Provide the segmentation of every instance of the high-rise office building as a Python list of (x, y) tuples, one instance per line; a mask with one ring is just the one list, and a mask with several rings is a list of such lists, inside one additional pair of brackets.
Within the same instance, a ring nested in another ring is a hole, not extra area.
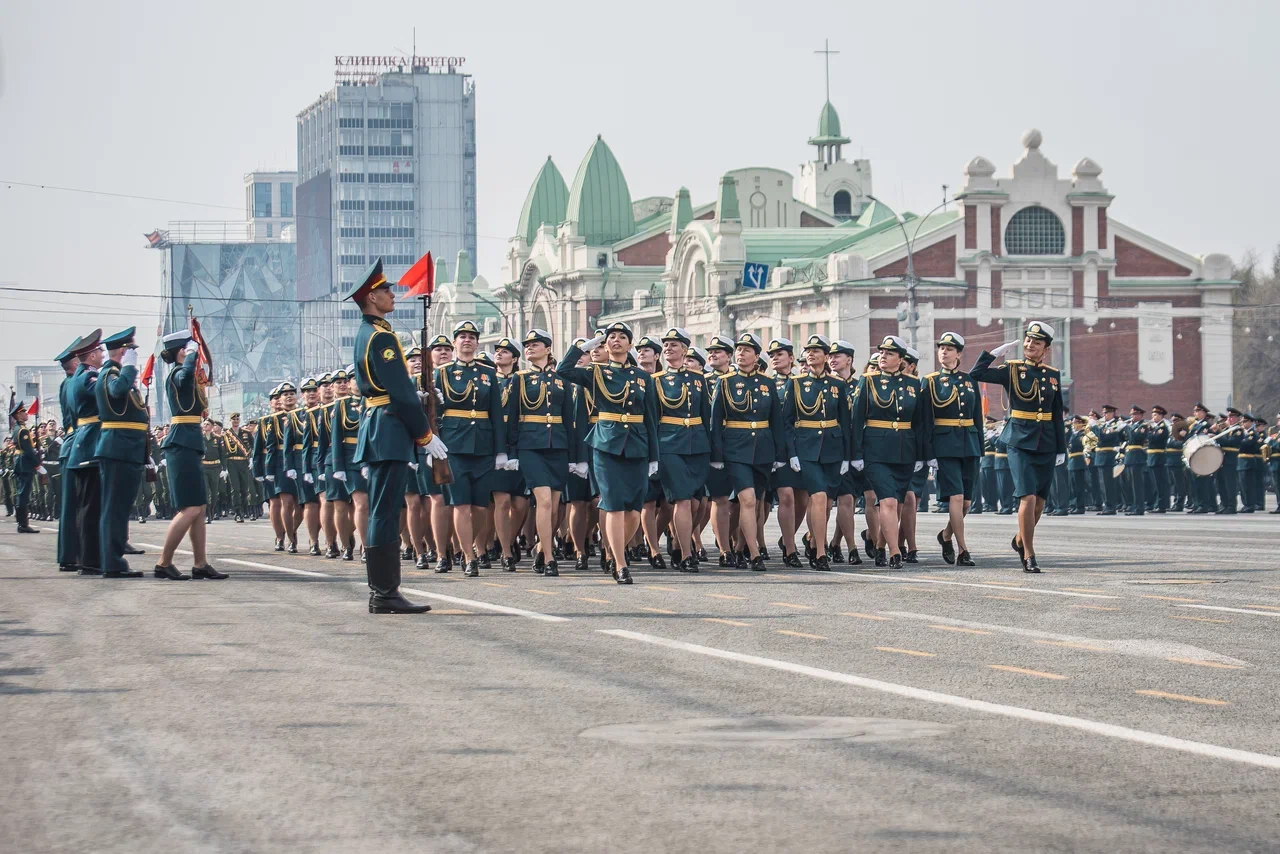
[(289, 238), (286, 230), (294, 224), (294, 193), (297, 181), (297, 173), (293, 171), (254, 171), (244, 175), (246, 199), (246, 221), (249, 225), (249, 239), (257, 241)]
[[(360, 315), (354, 306), (343, 304), (340, 298), (374, 259), (382, 257), (386, 276), (393, 281), (429, 249), (438, 258), (453, 259), (461, 249), (476, 257), (476, 182), (474, 86), (469, 75), (458, 73), (459, 58), (339, 57), (336, 86), (298, 114), (297, 232), (299, 260), (299, 297), (303, 302), (303, 371), (314, 372), (349, 362)], [(392, 317), (395, 328), (406, 331), (420, 327), (420, 319), (409, 310)]]

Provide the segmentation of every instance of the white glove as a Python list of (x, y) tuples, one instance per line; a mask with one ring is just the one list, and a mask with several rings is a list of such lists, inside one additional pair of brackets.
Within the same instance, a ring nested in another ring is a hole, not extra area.
[(346, 472), (342, 470), (337, 470), (333, 475), (336, 480), (343, 482), (347, 480)]
[(271, 474), (269, 474), (264, 477), (268, 481), (274, 482), (275, 478), (275, 476)]
[(42, 475), (47, 475), (47, 469), (42, 465), (36, 468), (36, 473)]
[(229, 476), (229, 474), (226, 470), (222, 470), (219, 475), (220, 479), (227, 480)]
[(789, 459), (789, 465), (793, 472), (799, 472), (801, 469), (801, 464), (799, 458), (794, 456)]
[(264, 481), (264, 477), (256, 477), (255, 480), (260, 483)]
[(655, 476), (658, 471), (659, 465), (658, 461), (651, 461), (648, 465), (648, 477), (651, 478)]
[(518, 458), (508, 459), (505, 468), (506, 471), (519, 471), (520, 463)]
[(361, 469), (361, 473), (363, 477), (367, 479), (370, 471), (368, 466), (363, 466)]
[(991, 351), (992, 355), (996, 357), (999, 357), (1013, 348), (1017, 346), (1021, 342), (1015, 341), (1011, 341), (1000, 346)]
[(569, 471), (576, 476), (585, 479), (588, 477), (588, 468), (586, 462), (580, 463), (569, 463)]
[(849, 470), (849, 461), (841, 461), (840, 472), (841, 476), (845, 475)]
[(433, 436), (430, 442), (425, 445), (425, 449), (432, 458), (439, 459), (447, 459), (447, 447), (438, 436)]
[(153, 463), (147, 463), (145, 466), (146, 470), (151, 471), (155, 471), (157, 466)]
[(725, 466), (724, 462), (718, 462), (714, 461), (710, 463), (710, 468), (717, 470), (723, 470)]
[(1060, 454), (1062, 453), (1056, 455), (1055, 460), (1055, 466), (1059, 466), (1065, 464), (1067, 456), (1066, 454)]
[(852, 468), (856, 471), (860, 472), (864, 470), (864, 461), (860, 459), (851, 461)]
[(324, 481), (326, 479), (326, 475), (324, 473), (320, 473), (319, 475), (318, 473), (318, 478), (320, 481)]
[(928, 465), (931, 469), (935, 470), (939, 468), (939, 464), (936, 458), (928, 460)]
[(409, 462), (408, 465), (410, 469), (416, 472), (419, 468), (419, 465), (415, 462)]
[(914, 465), (913, 471), (918, 472), (922, 469), (924, 465), (923, 461), (916, 461)]
[(581, 348), (583, 352), (588, 352), (594, 350), (605, 341), (606, 336), (596, 336), (584, 342)]
[(162, 458), (160, 462), (157, 464), (161, 467), (163, 467), (167, 466), (167, 459), (163, 458)]
[(494, 470), (506, 470), (508, 461), (508, 455), (504, 453), (496, 454), (494, 465)]
[(286, 477), (292, 480), (297, 480), (297, 470), (291, 469), (286, 471)]
[(435, 388), (434, 390), (437, 401), (439, 405), (443, 407), (445, 403), (444, 397), (442, 392), (439, 388)]
[(183, 348), (184, 355), (192, 353), (197, 353), (199, 350), (199, 344), (193, 339)]
[(784, 464), (780, 462), (773, 462), (771, 470), (775, 472), (781, 468), (782, 468)]
[(308, 472), (303, 474), (303, 480), (308, 484), (314, 484), (314, 478), (312, 474)]
[(121, 359), (121, 366), (136, 366), (137, 362), (137, 350), (133, 348), (128, 348), (122, 356)]

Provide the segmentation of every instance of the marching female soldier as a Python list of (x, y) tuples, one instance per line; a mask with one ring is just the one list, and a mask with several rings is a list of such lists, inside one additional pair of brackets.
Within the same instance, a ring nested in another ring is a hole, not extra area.
[(1001, 437), (1008, 446), (1008, 460), (1015, 498), (1018, 502), (1018, 531), (1011, 545), (1019, 555), (1025, 572), (1040, 573), (1034, 546), (1034, 530), (1041, 516), (1059, 458), (1065, 460), (1066, 450), (1059, 370), (1044, 363), (1052, 341), (1052, 327), (1042, 321), (1032, 321), (1022, 342), (1026, 359), (1007, 361), (999, 367), (990, 367), (995, 358), (1015, 346), (1018, 342), (1008, 342), (992, 352), (983, 351), (970, 374), (974, 380), (1000, 385), (1008, 391), (1011, 409)]
[[(790, 461), (800, 465), (795, 487), (807, 495), (807, 541), (814, 554), (813, 567), (821, 572), (831, 569), (827, 551), (830, 498), (836, 495), (840, 479), (849, 469), (851, 431), (849, 427), (850, 411), (846, 401), (847, 385), (828, 371), (829, 341), (822, 335), (813, 335), (807, 341), (803, 352), (807, 372), (788, 379), (783, 401), (783, 421), (790, 429), (794, 444)], [(794, 551), (788, 558), (795, 559)]]
[[(528, 511), (528, 491), (525, 486), (524, 476), (519, 470), (509, 471), (494, 471), (492, 496), (495, 527), (501, 548), (501, 561), (505, 571), (514, 572), (521, 556), (516, 540)], [(504, 409), (504, 419), (510, 419), (508, 405), (522, 350), (518, 344), (504, 337), (497, 343), (494, 355), (496, 374)]]
[(550, 334), (543, 329), (532, 329), (524, 336), (525, 356), (532, 368), (517, 373), (506, 394), (506, 443), (512, 458), (511, 469), (523, 474), (525, 484), (535, 501), (539, 552), (535, 560), (535, 570), (552, 577), (560, 575), (553, 551), (555, 524), (561, 497), (567, 486), (569, 445), (573, 416), (573, 403), (571, 390), (553, 368)]
[(934, 455), (939, 464), (935, 472), (938, 501), (948, 508), (949, 522), (937, 536), (945, 562), (962, 566), (974, 566), (965, 537), (964, 518), (969, 512), (974, 495), (979, 461), (983, 455), (983, 424), (978, 417), (982, 410), (980, 394), (970, 375), (958, 369), (965, 338), (954, 332), (944, 332), (936, 343), (938, 361), (942, 369), (926, 375), (921, 382), (921, 392), (925, 394)]
[(587, 368), (576, 367), (582, 351), (575, 346), (569, 348), (556, 370), (560, 378), (592, 391), (598, 420), (586, 439), (592, 451), (592, 468), (599, 490), (604, 533), (615, 565), (613, 576), (620, 585), (634, 583), (626, 561), (626, 547), (638, 528), (650, 474), (658, 473), (657, 397), (652, 388), (652, 378), (641, 368), (627, 363), (632, 339), (632, 329), (620, 320), (608, 326), (603, 337), (598, 335), (583, 344), (590, 351), (603, 343), (607, 346), (609, 362), (603, 364), (594, 362)]
[(744, 333), (737, 340), (734, 352), (736, 371), (720, 380), (712, 403), (711, 420), (711, 468), (724, 470), (739, 502), (739, 527), (749, 558), (749, 566), (752, 571), (766, 571), (765, 559), (759, 554), (757, 514), (767, 489), (771, 472), (789, 463), (793, 472), (799, 472), (800, 464), (794, 453), (789, 427), (783, 420), (782, 408), (773, 379), (763, 376), (759, 370), (760, 341), (753, 333)]
[[(855, 533), (855, 510), (856, 498), (864, 492), (863, 475), (849, 467), (843, 470), (836, 493), (836, 528), (828, 550), (829, 557), (836, 562), (842, 559), (839, 546), (842, 537), (848, 550), (847, 563), (851, 565), (860, 565), (862, 561)], [(858, 381), (853, 375), (855, 348), (846, 340), (837, 340), (833, 345), (829, 359), (832, 376), (843, 381), (846, 385), (845, 404), (849, 414), (850, 427), (846, 432), (849, 437), (851, 457), (853, 394)]]
[(671, 328), (662, 337), (662, 351), (666, 367), (653, 375), (659, 406), (659, 423), (658, 430), (662, 489), (666, 502), (673, 507), (673, 522), (675, 530), (673, 557), (675, 569), (687, 572), (698, 572), (698, 554), (693, 542), (693, 500), (705, 484), (710, 470), (710, 398), (703, 373), (685, 366), (692, 338), (684, 329)]
[(852, 424), (853, 438), (852, 446), (853, 468), (864, 473), (868, 489), (874, 493), (879, 522), (875, 541), (877, 566), (903, 567), (899, 545), (899, 506), (904, 500), (914, 473), (922, 470), (926, 460), (932, 460), (930, 438), (924, 428), (925, 408), (919, 394), (919, 383), (902, 373), (902, 363), (908, 351), (906, 343), (896, 336), (886, 336), (879, 345), (879, 368), (864, 373), (856, 390)]

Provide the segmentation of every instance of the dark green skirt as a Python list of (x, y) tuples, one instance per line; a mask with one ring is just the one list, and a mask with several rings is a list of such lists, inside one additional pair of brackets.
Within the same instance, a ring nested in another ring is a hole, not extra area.
[(864, 477), (867, 488), (875, 494), (877, 504), (884, 499), (893, 499), (899, 502), (904, 500), (913, 476), (913, 464), (882, 463), (867, 461), (864, 468)]
[(563, 449), (520, 449), (519, 454), (520, 468), (518, 472), (504, 472), (500, 474), (518, 474), (522, 476), (524, 485), (531, 491), (538, 487), (549, 487), (552, 491), (561, 492), (565, 491), (568, 475), (568, 451)]
[(609, 512), (642, 510), (648, 487), (648, 459), (644, 457), (631, 458), (608, 453), (592, 448), (593, 462), (592, 471), (599, 487), (600, 501), (598, 509)]
[(173, 445), (165, 450), (166, 466), (172, 505), (175, 509), (208, 505), (208, 496), (204, 475), (204, 456), (202, 451)]
[(659, 476), (664, 497), (670, 503), (700, 497), (700, 490), (707, 484), (710, 467), (710, 453), (686, 455), (665, 453), (660, 455), (660, 465)]
[(490, 455), (451, 454), (448, 456), (453, 476), (453, 483), (443, 485), (443, 495), (448, 506), (473, 506), (490, 507), (495, 457)]

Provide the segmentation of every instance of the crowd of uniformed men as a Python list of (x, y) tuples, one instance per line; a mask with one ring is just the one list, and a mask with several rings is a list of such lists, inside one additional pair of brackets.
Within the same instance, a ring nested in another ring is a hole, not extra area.
[[(862, 363), (849, 343), (814, 335), (798, 346), (786, 339), (714, 336), (704, 351), (680, 327), (636, 341), (626, 323), (615, 322), (571, 343), (557, 361), (551, 336), (539, 328), (484, 353), (471, 320), (406, 351), (386, 320), (396, 300), (378, 262), (349, 294), (364, 313), (350, 366), (270, 391), (270, 413), (245, 425), (234, 412), (226, 425), (208, 418), (198, 343), (184, 330), (162, 340), (170, 423), (153, 427), (138, 384), (133, 327), (102, 340), (100, 329), (72, 343), (57, 358), (67, 375), (59, 394), (64, 421), (28, 428), (21, 401), (10, 408), (18, 427), (0, 455), (6, 507), (26, 533), (29, 517), (59, 520), (58, 561), (61, 569), (111, 577), (141, 577), (125, 561), (129, 520), (155, 515), (172, 520), (155, 575), (166, 579), (226, 578), (205, 559), (205, 525), (219, 518), (257, 519), (266, 507), (276, 550), (297, 553), (301, 528), (311, 555), (366, 562), (372, 613), (426, 611), (398, 594), (401, 562), (474, 576), (496, 564), (512, 573), (527, 554), (539, 575), (558, 576), (563, 562), (588, 571), (593, 555), (620, 585), (632, 583), (632, 563), (696, 573), (706, 557), (703, 534), (710, 527), (720, 566), (765, 571), (769, 554), (763, 533), (767, 515), (777, 512), (781, 564), (829, 571), (833, 562), (894, 567), (918, 561), (916, 525), (932, 494), (948, 520), (936, 538), (946, 562), (973, 567), (963, 522), (968, 513), (1019, 514), (1012, 545), (1027, 572), (1039, 572), (1033, 533), (1042, 514), (1257, 513), (1280, 482), (1280, 428), (1234, 408), (1215, 418), (1198, 403), (1189, 419), (1154, 405), (1149, 416), (1136, 404), (1124, 420), (1113, 406), (1071, 418), (1064, 410), (1059, 372), (1046, 363), (1052, 327), (1036, 320), (1027, 326), (1022, 359), (995, 360), (1019, 341), (982, 354), (967, 373), (960, 366), (965, 339), (948, 331), (935, 342), (939, 371), (917, 376), (918, 353), (891, 335)], [(1201, 478), (1184, 466), (1182, 447), (1192, 436), (1216, 434), (1227, 461), (1215, 474)], [(1009, 406), (1004, 423), (985, 413), (979, 383), (1002, 386)], [(195, 558), (191, 577), (173, 567), (173, 554), (187, 536)], [(425, 361), (434, 382), (421, 382)]]

